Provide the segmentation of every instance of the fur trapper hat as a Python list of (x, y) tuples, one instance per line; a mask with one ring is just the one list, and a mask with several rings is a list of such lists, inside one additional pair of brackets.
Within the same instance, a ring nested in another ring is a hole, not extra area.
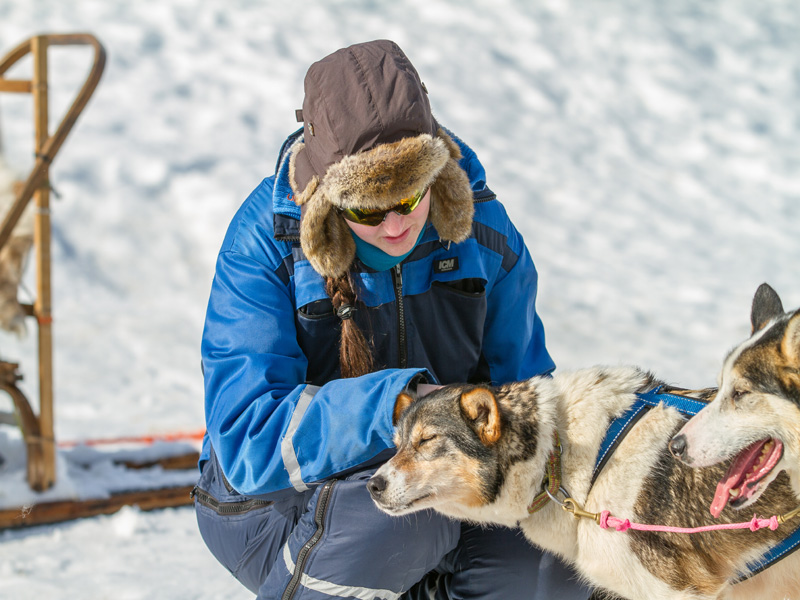
[(472, 191), (467, 175), (458, 163), (461, 156), (459, 147), (436, 122), (431, 113), (426, 91), (415, 69), (397, 45), (384, 39), (348, 47), (338, 51), (311, 66), (306, 77), (303, 109), (298, 115), (304, 123), (304, 141), (293, 148), (289, 166), (289, 174), (295, 202), (302, 207), (301, 246), (314, 269), (323, 277), (339, 277), (346, 272), (355, 256), (355, 246), (348, 226), (337, 208), (389, 209), (403, 199), (429, 187), (431, 191), (430, 219), (441, 239), (458, 243), (470, 236), (474, 209)]

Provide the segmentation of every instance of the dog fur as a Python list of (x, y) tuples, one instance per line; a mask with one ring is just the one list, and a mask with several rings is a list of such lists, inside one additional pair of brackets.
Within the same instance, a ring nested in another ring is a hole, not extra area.
[[(553, 432), (558, 431), (562, 445), (562, 486), (577, 503), (594, 514), (608, 509), (613, 516), (643, 523), (689, 527), (749, 520), (752, 513), (743, 514), (728, 507), (714, 520), (707, 508), (725, 464), (695, 470), (669, 456), (668, 443), (686, 421), (676, 410), (660, 405), (648, 411), (621, 442), (592, 487), (590, 483), (598, 451), (611, 420), (624, 413), (636, 400), (636, 395), (660, 385), (651, 375), (634, 367), (597, 367), (493, 387), (468, 385), (449, 385), (418, 399), (401, 393), (395, 406), (397, 454), (377, 471), (367, 486), (379, 508), (392, 515), (403, 515), (430, 508), (456, 519), (520, 527), (531, 542), (564, 558), (591, 585), (632, 600), (682, 600), (800, 598), (800, 552), (733, 587), (728, 581), (792, 528), (713, 532), (689, 535), (605, 530), (592, 520), (571, 516), (553, 501), (532, 515), (526, 508), (542, 489), (549, 455), (555, 448)], [(784, 474), (750, 506), (759, 515), (783, 514), (795, 508), (797, 502)]]
[[(27, 260), (34, 242), (34, 221), (33, 202), (29, 202), (7, 242), (0, 250), (0, 328), (13, 333), (21, 338), (26, 334), (25, 311), (19, 303), (17, 296)], [(0, 220), (5, 216), (16, 198), (20, 185), (13, 170), (0, 154)]]

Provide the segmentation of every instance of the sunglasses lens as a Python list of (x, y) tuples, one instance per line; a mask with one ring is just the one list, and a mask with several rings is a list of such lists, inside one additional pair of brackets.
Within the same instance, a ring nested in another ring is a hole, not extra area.
[(396, 205), (386, 210), (352, 209), (342, 209), (341, 214), (348, 220), (357, 224), (371, 226), (378, 226), (383, 222), (389, 212), (395, 212), (403, 216), (406, 216), (416, 209), (425, 195), (426, 191), (420, 191), (413, 196), (403, 199)]
[(418, 206), (424, 195), (424, 192), (417, 192), (414, 196), (404, 199), (397, 205), (394, 208), (390, 209), (399, 214), (404, 216), (409, 214)]
[(345, 218), (357, 224), (372, 226), (380, 225), (383, 221), (388, 211), (382, 211), (374, 212), (364, 211), (357, 209), (343, 209), (342, 214)]

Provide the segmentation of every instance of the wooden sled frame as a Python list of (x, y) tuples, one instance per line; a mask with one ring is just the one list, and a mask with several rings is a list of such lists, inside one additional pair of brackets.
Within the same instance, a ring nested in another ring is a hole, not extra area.
[[(0, 92), (29, 93), (33, 95), (35, 128), (35, 163), (27, 179), (15, 188), (15, 199), (0, 225), (0, 250), (9, 242), (14, 228), (31, 200), (35, 201), (34, 244), (36, 251), (37, 292), (34, 304), (22, 305), (26, 315), (36, 318), (38, 333), (39, 377), (39, 412), (38, 416), (16, 383), (23, 377), (19, 374), (17, 363), (0, 361), (0, 389), (11, 397), (15, 408), (14, 421), (20, 425), (27, 448), (27, 482), (34, 491), (43, 491), (52, 487), (56, 479), (53, 397), (52, 324), (50, 278), (50, 197), (49, 169), (52, 161), (98, 84), (105, 65), (106, 51), (93, 35), (87, 33), (38, 35), (22, 43), (0, 60)], [(194, 486), (179, 486), (156, 489), (121, 492), (105, 498), (37, 503), (30, 506), (0, 510), (0, 529), (29, 526), (112, 513), (127, 505), (137, 505), (142, 510), (181, 506), (193, 503), (190, 493)], [(87, 78), (53, 135), (48, 135), (48, 49), (52, 46), (71, 46), (88, 45), (94, 48), (94, 61)], [(31, 80), (10, 80), (3, 77), (6, 71), (29, 53), (33, 58), (33, 76)], [(195, 467), (199, 457), (196, 451), (187, 454), (155, 461), (163, 469), (184, 469)], [(128, 468), (146, 468), (151, 465), (133, 465)], [(0, 422), (7, 416), (0, 411)]]
[[(52, 487), (56, 479), (53, 401), (52, 321), (51, 304), (51, 249), (50, 196), (49, 169), (51, 163), (98, 84), (104, 68), (106, 55), (104, 48), (93, 35), (86, 33), (71, 34), (45, 34), (32, 37), (9, 52), (0, 62), (0, 92), (32, 93), (35, 125), (35, 163), (27, 179), (18, 186), (15, 200), (0, 225), (0, 250), (6, 244), (29, 201), (34, 200), (36, 207), (34, 226), (34, 244), (36, 251), (37, 294), (33, 305), (22, 305), (29, 316), (35, 317), (38, 327), (39, 387), (39, 412), (37, 416), (27, 399), (16, 384), (21, 378), (17, 370), (18, 364), (0, 361), (0, 388), (11, 396), (27, 448), (27, 482), (34, 491), (42, 491)], [(48, 49), (52, 46), (72, 46), (88, 45), (94, 48), (94, 61), (84, 84), (54, 133), (49, 136), (48, 109)], [(28, 54), (34, 59), (32, 80), (13, 80), (2, 77), (7, 70)]]

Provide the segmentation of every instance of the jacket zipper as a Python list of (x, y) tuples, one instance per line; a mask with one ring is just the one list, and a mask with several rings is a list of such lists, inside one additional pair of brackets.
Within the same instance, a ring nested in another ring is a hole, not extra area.
[(324, 524), (331, 493), (335, 481), (329, 481), (324, 484), (319, 496), (315, 512), (315, 522), (317, 529), (310, 539), (305, 543), (298, 553), (294, 572), (292, 577), (280, 600), (290, 600), (294, 595), (298, 586), (309, 555), (311, 551), (320, 540), (324, 532)]
[(223, 515), (236, 515), (245, 513), (260, 508), (272, 505), (274, 502), (253, 498), (244, 501), (232, 502), (221, 502), (202, 489), (196, 487), (190, 492), (190, 497), (195, 499), (201, 504), (213, 510), (218, 514)]
[(406, 328), (402, 290), (402, 269), (401, 264), (396, 264), (393, 269), (393, 281), (397, 307), (398, 323), (398, 342), (399, 346), (398, 351), (398, 356), (399, 368), (403, 369), (407, 367), (407, 355)]
[(481, 203), (491, 201), (497, 198), (496, 194), (490, 190), (487, 189), (483, 191), (473, 195), (473, 204)]

